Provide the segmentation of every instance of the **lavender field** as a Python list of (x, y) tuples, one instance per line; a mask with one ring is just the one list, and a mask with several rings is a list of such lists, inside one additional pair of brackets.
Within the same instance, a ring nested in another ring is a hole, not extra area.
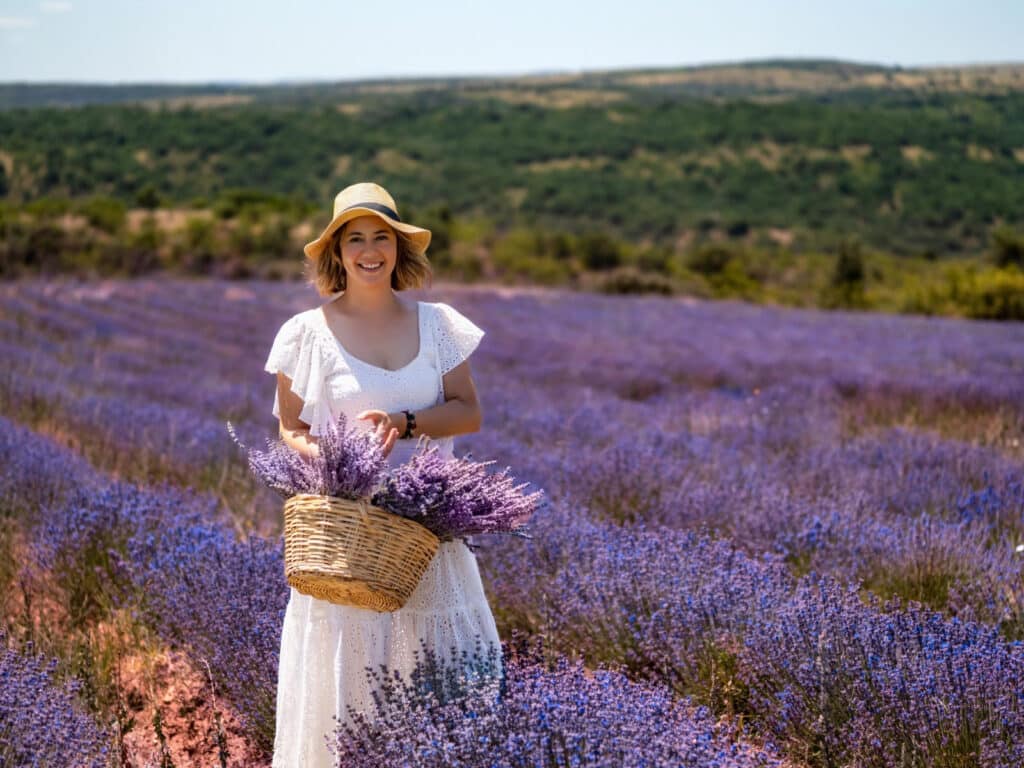
[[(509, 661), (507, 691), (500, 704), (467, 714), (456, 704), (410, 712), (389, 731), (338, 740), (346, 765), (571, 766), (1018, 767), (1024, 760), (1024, 324), (789, 309), (726, 302), (446, 285), (412, 294), (455, 306), (488, 333), (471, 360), (485, 418), (482, 432), (456, 437), (456, 454), (493, 461), (545, 492), (549, 502), (533, 521), (532, 540), (482, 536), (477, 557)], [(0, 285), (0, 581), (4, 594), (0, 675), (0, 765), (270, 765), (280, 630), (286, 600), (280, 499), (252, 478), (225, 422), (249, 445), (277, 435), (273, 379), (261, 370), (275, 332), (285, 318), (320, 301), (304, 284), (151, 279), (84, 283), (26, 282)]]

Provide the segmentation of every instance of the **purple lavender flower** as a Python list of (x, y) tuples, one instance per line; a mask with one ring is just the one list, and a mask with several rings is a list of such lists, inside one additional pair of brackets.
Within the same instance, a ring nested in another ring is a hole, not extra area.
[(196, 662), (208, 661), (219, 690), (232, 702), (250, 737), (263, 749), (270, 750), (273, 744), (277, 668), (281, 629), (289, 592), (283, 577), (283, 551), (281, 544), (252, 536), (239, 542), (229, 527), (198, 519), (194, 509), (184, 509), (168, 517), (166, 526), (157, 530), (141, 531), (127, 543), (136, 595), (140, 596), (133, 610), (166, 641), (185, 647)]
[(591, 672), (563, 657), (541, 660), (542, 651), (508, 663), (505, 677), (497, 685), (488, 675), (493, 669), (489, 654), (474, 653), (471, 661), (438, 662), (435, 652), (423, 646), (422, 660), (407, 682), (396, 674), (370, 672), (379, 690), (372, 713), (351, 713), (351, 721), (340, 725), (330, 746), (346, 766), (458, 766), (462, 768), (511, 768), (515, 766), (691, 766), (695, 768), (742, 768), (780, 765), (772, 752), (733, 742), (726, 727), (715, 723), (707, 710), (673, 698), (666, 688), (641, 685), (616, 672), (601, 669)]
[[(253, 449), (248, 451), (248, 463), (251, 471), (270, 488), (285, 498), (301, 493), (324, 495), (353, 500), (370, 496), (378, 485), (387, 466), (387, 459), (383, 451), (383, 445), (372, 432), (348, 426), (345, 414), (341, 412), (336, 421), (327, 423), (318, 441), (319, 455), (311, 458), (304, 457), (281, 440), (266, 439), (268, 450), (264, 452)], [(236, 443), (244, 448), (229, 421), (228, 429)]]
[(372, 497), (370, 503), (423, 524), (443, 541), (475, 534), (506, 532), (519, 534), (540, 503), (544, 493), (540, 490), (530, 493), (522, 493), (528, 483), (515, 485), (508, 468), (499, 473), (488, 473), (486, 467), (495, 462), (476, 462), (467, 457), (448, 459), (441, 455), (436, 446), (429, 446), (414, 453), (410, 459), (387, 474), (382, 487)]
[(774, 610), (754, 618), (744, 640), (739, 674), (748, 686), (752, 708), (759, 713), (759, 728), (803, 762), (826, 767), (852, 765), (892, 768), (907, 765), (1021, 765), (1024, 758), (1024, 662), (1021, 645), (1003, 642), (996, 628), (944, 617), (915, 604), (883, 603), (870, 595), (866, 603), (856, 585), (844, 585), (830, 578), (810, 574), (802, 580), (791, 599)]
[(31, 643), (27, 644), (25, 654), (9, 648), (6, 633), (0, 629), (0, 766), (76, 765), (85, 768), (100, 768), (107, 765), (108, 737), (92, 718), (81, 710), (76, 701), (81, 684), (73, 679), (66, 683), (58, 682), (56, 674), (57, 660), (40, 658), (33, 653)]

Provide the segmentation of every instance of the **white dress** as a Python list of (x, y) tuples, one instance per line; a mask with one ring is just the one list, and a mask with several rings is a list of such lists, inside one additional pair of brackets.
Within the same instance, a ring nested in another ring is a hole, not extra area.
[[(382, 663), (407, 675), (414, 665), (421, 638), (442, 658), (452, 659), (451, 650), (473, 652), (478, 634), (485, 650), (492, 643), (500, 650), (500, 642), (492, 613), (485, 595), (474, 554), (462, 540), (442, 543), (420, 583), (403, 609), (384, 613), (322, 601), (291, 589), (281, 636), (273, 768), (334, 768), (336, 761), (326, 747), (325, 736), (347, 718), (346, 704), (373, 716), (371, 690), (364, 668), (379, 669)], [(419, 301), (418, 306), (420, 347), (417, 358), (396, 372), (368, 364), (347, 352), (327, 325), (322, 306), (293, 315), (279, 329), (264, 369), (270, 373), (284, 372), (292, 380), (292, 390), (305, 401), (300, 416), (315, 437), (327, 422), (344, 411), (350, 424), (370, 431), (373, 421), (356, 419), (356, 414), (367, 409), (419, 411), (444, 402), (442, 376), (469, 356), (485, 332), (448, 304)], [(409, 459), (417, 440), (398, 440), (388, 458), (391, 467)], [(444, 455), (454, 456), (451, 436), (431, 441)], [(276, 390), (272, 414), (280, 416)], [(342, 295), (340, 291), (324, 301), (324, 305)]]

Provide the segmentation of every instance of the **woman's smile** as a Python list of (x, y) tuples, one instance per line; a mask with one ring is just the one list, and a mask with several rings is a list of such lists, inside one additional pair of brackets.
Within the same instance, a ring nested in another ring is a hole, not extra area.
[(363, 276), (386, 275), (390, 274), (397, 259), (397, 241), (394, 232), (378, 216), (366, 215), (352, 220), (345, 225), (341, 244), (343, 265), (348, 272), (356, 272)]

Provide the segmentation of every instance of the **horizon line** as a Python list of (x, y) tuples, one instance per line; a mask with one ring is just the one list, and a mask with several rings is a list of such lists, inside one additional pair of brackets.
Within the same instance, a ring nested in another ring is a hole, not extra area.
[(74, 80), (60, 79), (38, 80), (0, 80), (0, 86), (56, 86), (99, 87), (152, 86), (156, 87), (191, 86), (224, 87), (261, 87), (372, 83), (376, 82), (505, 79), (536, 77), (579, 76), (631, 72), (671, 71), (788, 63), (818, 63), (841, 64), (896, 71), (1003, 68), (1024, 66), (1024, 60), (945, 62), (906, 65), (814, 56), (800, 57), (776, 57), (720, 60), (689, 64), (661, 65), (630, 65), (613, 68), (551, 68), (514, 72), (503, 72), (460, 74), (405, 74), (383, 75), (354, 78), (317, 78), (297, 77), (268, 80), (215, 79), (205, 80)]

